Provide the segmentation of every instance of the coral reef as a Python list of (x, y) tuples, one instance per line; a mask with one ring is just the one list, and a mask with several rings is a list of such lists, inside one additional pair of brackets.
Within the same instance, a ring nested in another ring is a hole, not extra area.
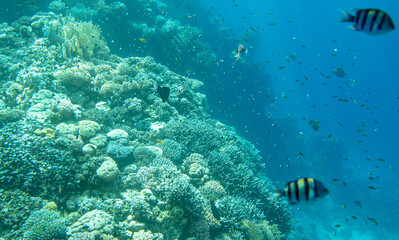
[[(0, 24), (0, 169), (0, 206), (10, 214), (0, 219), (0, 238), (15, 239), (23, 237), (27, 239), (136, 239), (284, 239), (291, 229), (290, 217), (285, 204), (269, 198), (272, 187), (265, 175), (265, 168), (255, 147), (250, 143), (236, 134), (236, 130), (208, 117), (206, 96), (200, 92), (203, 82), (177, 74), (155, 61), (166, 62), (174, 69), (183, 69), (177, 61), (186, 61), (189, 68), (198, 68), (213, 64), (215, 57), (198, 37), (201, 33), (198, 29), (185, 27), (178, 21), (162, 15), (164, 4), (160, 1), (133, 0), (128, 3), (97, 1), (87, 1), (83, 4), (73, 0), (68, 7), (61, 1), (53, 1), (48, 7), (65, 15), (39, 13), (31, 17), (24, 17), (12, 24)], [(122, 58), (111, 54), (98, 26), (85, 20), (119, 15), (128, 11), (133, 43), (142, 46), (136, 53), (145, 57)], [(170, 88), (170, 95), (165, 101), (157, 91), (158, 86)], [(56, 211), (59, 207), (65, 214), (61, 217)], [(49, 200), (58, 204), (50, 204), (41, 209)], [(65, 235), (67, 226), (69, 235)]]
[(32, 211), (38, 210), (42, 208), (44, 202), (41, 198), (37, 197), (32, 197), (18, 190), (16, 191), (8, 191), (0, 189), (0, 230), (5, 238), (16, 239), (21, 235), (20, 227), (26, 220), (29, 216)]
[[(206, 79), (212, 76), (210, 71), (217, 63), (217, 57), (210, 47), (202, 38), (203, 32), (191, 23), (183, 23), (176, 18), (182, 14), (171, 15), (175, 11), (172, 2), (169, 7), (165, 1), (150, 1), (136, 0), (121, 2), (114, 2), (100, 1), (100, 3), (93, 1), (85, 3), (75, 1), (69, 2), (66, 8), (62, 2), (57, 0), (52, 2), (49, 6), (51, 10), (58, 13), (69, 14), (75, 18), (84, 21), (95, 19), (109, 34), (108, 42), (113, 42), (111, 49), (114, 43), (124, 47), (120, 49), (115, 47), (111, 50), (125, 54), (139, 56), (151, 56), (157, 61), (167, 66), (176, 72), (183, 73), (187, 73), (195, 72), (195, 74), (202, 76)], [(83, 23), (73, 20), (74, 24), (73, 27), (61, 27), (57, 25), (52, 26), (53, 32), (61, 32), (57, 29), (62, 29), (63, 38), (69, 37), (73, 39), (76, 35), (74, 32), (69, 30)], [(72, 43), (64, 44), (69, 48), (79, 42), (72, 40)], [(108, 21), (112, 18), (115, 21)], [(69, 31), (64, 32), (64, 28)], [(52, 33), (52, 35), (61, 35)], [(121, 27), (124, 31), (120, 31)], [(180, 20), (185, 20), (186, 17)]]

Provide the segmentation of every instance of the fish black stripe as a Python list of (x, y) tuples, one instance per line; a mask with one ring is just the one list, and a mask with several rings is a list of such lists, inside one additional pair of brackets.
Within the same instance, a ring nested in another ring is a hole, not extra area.
[(306, 201), (309, 201), (309, 185), (308, 178), (304, 178), (305, 184), (305, 191)]
[(378, 30), (382, 30), (382, 27), (384, 23), (386, 20), (386, 15), (384, 12), (381, 20), (377, 28)]
[(296, 199), (299, 203), (299, 190), (298, 181), (296, 181), (295, 184), (295, 193)]
[(292, 196), (291, 193), (291, 183), (288, 183), (288, 197), (290, 201)]
[(373, 30), (373, 28), (376, 22), (378, 16), (380, 12), (379, 10), (375, 10), (375, 11), (370, 24), (369, 31), (372, 32)]
[(368, 16), (369, 10), (367, 9), (368, 10), (364, 10), (364, 16), (362, 20), (361, 30), (364, 30), (366, 22), (368, 18)]
[(314, 179), (314, 189), (315, 197), (318, 197), (318, 185), (317, 187), (318, 183), (317, 180)]
[(355, 23), (356, 28), (358, 26), (361, 12), (360, 10), (356, 12)]

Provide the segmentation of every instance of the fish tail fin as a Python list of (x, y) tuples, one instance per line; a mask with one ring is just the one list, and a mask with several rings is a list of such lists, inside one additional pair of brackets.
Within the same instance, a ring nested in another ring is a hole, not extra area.
[(355, 21), (355, 16), (342, 9), (339, 9), (339, 10), (343, 15), (341, 19), (340, 18), (340, 22), (351, 22)]

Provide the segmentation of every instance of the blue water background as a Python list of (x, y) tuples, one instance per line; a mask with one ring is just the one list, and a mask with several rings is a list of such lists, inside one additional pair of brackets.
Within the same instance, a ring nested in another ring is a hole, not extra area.
[[(399, 71), (398, 66), (399, 34), (397, 30), (382, 36), (371, 36), (347, 29), (348, 24), (338, 22), (342, 15), (338, 9), (365, 8), (379, 8), (389, 12), (394, 21), (399, 25), (399, 3), (391, 1), (262, 1), (243, 1), (226, 1), (204, 1), (206, 7), (213, 6), (213, 15), (224, 19), (223, 25), (233, 28), (237, 35), (237, 39), (251, 39), (245, 44), (249, 51), (247, 63), (252, 66), (251, 75), (246, 78), (232, 79), (230, 85), (234, 88), (234, 81), (243, 81), (241, 108), (225, 107), (226, 121), (234, 123), (238, 131), (258, 145), (268, 167), (268, 174), (278, 185), (300, 176), (309, 176), (321, 179), (329, 187), (331, 195), (319, 203), (292, 208), (294, 213), (312, 239), (399, 239), (396, 216), (399, 212), (397, 202), (399, 198), (397, 164), (399, 156), (399, 145), (397, 139), (399, 131)], [(227, 93), (219, 92), (218, 96), (225, 101), (236, 102), (226, 89)], [(333, 74), (332, 69), (341, 67), (347, 74), (343, 79)], [(309, 120), (320, 121), (320, 130), (316, 132), (308, 125)], [(231, 75), (240, 74), (238, 67), (233, 69)], [(265, 89), (264, 82), (270, 85), (271, 93)], [(372, 223), (368, 218), (376, 218), (378, 226)], [(361, 208), (353, 203), (358, 199), (362, 204)], [(288, 57), (295, 53), (295, 63)], [(350, 102), (339, 102), (338, 99), (348, 99)], [(324, 78), (321, 73), (332, 77), (328, 79)], [(257, 25), (266, 29), (258, 31)], [(371, 190), (369, 186), (373, 186), (378, 190)], [(251, 31), (250, 27), (256, 28), (256, 32)], [(256, 70), (264, 73), (256, 75)], [(369, 176), (377, 179), (370, 181)]]

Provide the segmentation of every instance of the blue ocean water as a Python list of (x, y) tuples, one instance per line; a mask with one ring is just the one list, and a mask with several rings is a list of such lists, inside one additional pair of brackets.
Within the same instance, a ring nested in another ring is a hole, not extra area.
[[(259, 78), (255, 75), (242, 79), (244, 89), (255, 96), (256, 114), (249, 114), (255, 104), (247, 101), (243, 110), (230, 121), (240, 123), (242, 132), (247, 131), (246, 137), (252, 136), (266, 161), (271, 178), (278, 183), (301, 176), (317, 177), (325, 181), (331, 191), (330, 198), (313, 205), (293, 207), (293, 211), (313, 239), (398, 239), (395, 216), (397, 212), (398, 187), (397, 159), (399, 155), (397, 136), (399, 132), (398, 93), (399, 88), (397, 62), (399, 32), (395, 31), (383, 36), (370, 36), (347, 29), (347, 24), (338, 22), (342, 15), (337, 9), (366, 8), (379, 8), (388, 11), (395, 22), (399, 21), (397, 14), (399, 4), (391, 1), (340, 1), (326, 2), (270, 1), (261, 3), (257, 1), (208, 1), (205, 6), (213, 6), (215, 16), (220, 14), (227, 26), (233, 28), (242, 39), (248, 38), (247, 31), (254, 37), (248, 41), (251, 71), (262, 71), (269, 79)], [(320, 131), (314, 132), (308, 124), (309, 120), (320, 121)], [(348, 74), (343, 78), (334, 75), (332, 69), (341, 68)], [(272, 93), (268, 93), (262, 83), (267, 81)], [(368, 219), (375, 218), (378, 222), (378, 227)], [(361, 208), (353, 202), (357, 200), (362, 202)], [(347, 98), (349, 102), (336, 101)], [(295, 62), (289, 56), (296, 55)], [(273, 95), (271, 102), (267, 95)], [(340, 179), (336, 183), (331, 179)], [(250, 27), (257, 29), (255, 33)]]
[[(176, 11), (181, 13), (180, 22), (202, 29), (204, 40), (217, 55), (218, 66), (214, 68), (215, 82), (206, 82), (205, 91), (209, 102), (210, 114), (215, 118), (236, 128), (238, 133), (253, 143), (259, 150), (267, 169), (267, 175), (277, 187), (282, 187), (288, 181), (303, 176), (314, 177), (324, 182), (331, 192), (329, 196), (311, 204), (290, 206), (299, 227), (292, 234), (292, 239), (399, 239), (396, 216), (399, 212), (396, 202), (399, 198), (398, 181), (398, 170), (399, 145), (397, 139), (399, 132), (399, 90), (397, 59), (399, 34), (397, 30), (382, 36), (371, 36), (349, 30), (346, 23), (340, 23), (341, 14), (337, 9), (366, 8), (372, 7), (383, 9), (389, 13), (395, 22), (399, 24), (399, 3), (391, 1), (344, 1), (322, 2), (312, 1), (300, 2), (291, 0), (263, 2), (252, 0), (200, 1), (200, 9), (197, 2), (171, 0), (166, 2), (170, 5), (175, 4)], [(46, 10), (48, 2), (32, 1), (27, 4), (22, 0), (22, 4), (1, 10), (1, 21), (12, 21), (23, 15), (31, 15), (40, 10)], [(134, 46), (128, 46), (131, 39), (120, 36), (119, 41), (113, 42), (109, 33), (106, 37), (112, 52), (124, 56), (135, 55)], [(244, 62), (235, 62), (232, 53), (241, 44), (249, 51)], [(189, 71), (183, 66), (173, 69), (192, 77), (205, 78), (198, 73)], [(333, 69), (342, 68), (347, 74), (342, 78), (335, 75)], [(309, 124), (311, 120), (320, 122), (318, 131), (313, 130)], [(108, 32), (106, 24), (102, 32)], [(143, 49), (142, 56), (149, 54)]]

